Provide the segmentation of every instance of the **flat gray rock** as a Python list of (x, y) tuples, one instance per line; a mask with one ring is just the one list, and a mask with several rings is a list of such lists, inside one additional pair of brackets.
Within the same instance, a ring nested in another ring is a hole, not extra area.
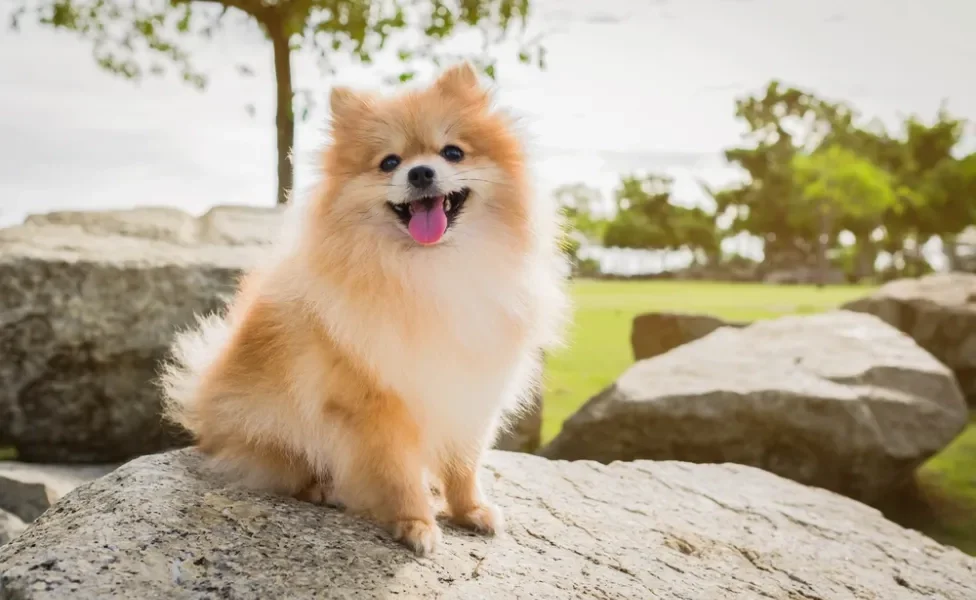
[(238, 246), (243, 245), (266, 245), (273, 242), (274, 236), (281, 223), (283, 212), (281, 207), (257, 207), (228, 205), (214, 207), (199, 217), (170, 207), (143, 207), (132, 209), (89, 211), (60, 211), (28, 216), (24, 225), (31, 227), (61, 226), (75, 228), (81, 232), (98, 236), (121, 236), (160, 241), (186, 246), (208, 244)]
[[(0, 546), (6, 544), (26, 529), (26, 524), (16, 516), (0, 509)], [(0, 583), (1, 588), (3, 583)]]
[(175, 430), (163, 426), (160, 417), (160, 394), (153, 381), (175, 331), (193, 321), (195, 314), (219, 309), (234, 291), (240, 273), (267, 251), (263, 246), (182, 246), (167, 241), (106, 233), (95, 235), (75, 225), (24, 226), (0, 230), (0, 426), (0, 446), (14, 446), (20, 459), (32, 462), (118, 462), (139, 455), (177, 446), (187, 441)]
[(724, 328), (654, 358), (639, 362), (567, 420), (561, 432), (541, 453), (547, 457), (572, 460), (589, 459), (605, 463), (617, 460), (654, 459), (709, 463), (731, 462), (755, 466), (802, 483), (822, 487), (873, 504), (906, 481), (918, 465), (950, 443), (967, 426), (967, 408), (952, 372), (907, 336), (871, 314), (835, 311), (811, 316), (794, 316), (758, 322), (742, 329)]
[(826, 491), (805, 487), (756, 469), (734, 465), (634, 462), (604, 466), (589, 462), (553, 462), (526, 454), (493, 451), (481, 473), (488, 492), (507, 514), (508, 535), (493, 539), (446, 528), (443, 543), (432, 557), (419, 560), (375, 526), (331, 509), (282, 498), (247, 493), (218, 483), (192, 449), (137, 459), (100, 479), (74, 490), (0, 552), (0, 599), (179, 598), (535, 598), (847, 598), (971, 600), (976, 594), (976, 560), (887, 521), (877, 511)]
[(719, 328), (727, 326), (741, 328), (745, 323), (731, 323), (708, 315), (680, 313), (657, 312), (641, 314), (633, 319), (631, 331), (631, 344), (635, 360), (642, 360), (662, 354), (682, 345), (705, 336)]
[(117, 465), (56, 465), (0, 461), (0, 509), (8, 512), (29, 523), (33, 521), (58, 500), (76, 487), (111, 472)]
[(541, 441), (541, 435), (543, 411), (543, 395), (540, 389), (533, 396), (532, 404), (527, 404), (520, 412), (512, 416), (511, 422), (500, 432), (493, 447), (500, 450), (524, 452), (534, 452), (539, 448)]
[[(535, 453), (541, 444), (541, 436), (543, 416), (543, 386), (539, 383), (534, 391), (532, 402), (525, 405), (520, 412), (510, 415), (504, 427), (496, 438), (494, 448), (501, 450)], [(545, 358), (543, 354), (542, 361), (544, 370)]]
[(920, 345), (953, 370), (970, 406), (976, 408), (976, 274), (962, 273), (939, 273), (915, 279), (901, 279), (886, 284), (871, 295), (845, 304), (844, 309), (874, 314), (912, 337)]

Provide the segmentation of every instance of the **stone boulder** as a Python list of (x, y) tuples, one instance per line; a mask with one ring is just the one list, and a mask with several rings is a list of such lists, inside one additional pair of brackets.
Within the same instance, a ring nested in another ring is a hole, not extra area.
[[(534, 391), (533, 401), (518, 414), (512, 415), (507, 427), (501, 431), (494, 445), (494, 449), (513, 451), (535, 453), (541, 444), (544, 388), (540, 381)], [(542, 360), (543, 366), (546, 360), (543, 354)]]
[(42, 214), (30, 215), (24, 221), (25, 228), (46, 227), (65, 227), (74, 228), (81, 232), (98, 236), (116, 235), (168, 242), (181, 245), (194, 245), (198, 224), (197, 219), (190, 214), (177, 209), (166, 207), (143, 207), (138, 209), (132, 209), (88, 211), (56, 211)]
[(700, 338), (723, 326), (743, 327), (746, 323), (731, 323), (708, 315), (654, 312), (639, 315), (633, 319), (631, 334), (631, 345), (636, 360), (641, 360), (662, 354), (682, 345)]
[(5, 461), (0, 461), (0, 509), (14, 515), (28, 523), (33, 521), (58, 500), (79, 485), (98, 478), (112, 471), (118, 465), (51, 465)]
[(907, 480), (918, 465), (947, 445), (967, 424), (967, 408), (952, 373), (910, 338), (872, 315), (845, 311), (834, 311), (810, 316), (793, 316), (757, 322), (743, 329), (725, 328), (654, 358), (638, 362), (566, 421), (560, 434), (540, 452), (546, 457), (572, 460), (590, 459), (605, 463), (643, 459), (752, 465), (805, 484), (822, 487), (872, 504)]
[[(268, 251), (263, 244), (249, 243), (237, 245), (207, 243), (187, 234), (192, 223), (170, 212), (114, 211), (102, 218), (96, 213), (64, 213), (46, 223), (35, 217), (32, 223), (0, 231), (0, 445), (15, 447), (21, 460), (35, 462), (116, 462), (185, 443), (182, 434), (160, 423), (160, 396), (151, 382), (176, 330), (192, 322), (195, 314), (217, 310), (234, 291), (240, 273)], [(277, 211), (266, 211), (264, 227), (269, 240), (278, 228)], [(226, 223), (217, 213), (211, 222)]]
[(209, 244), (237, 246), (266, 245), (271, 243), (283, 217), (284, 209), (279, 207), (228, 206), (215, 206), (198, 218), (177, 209), (166, 207), (145, 207), (134, 209), (94, 211), (60, 211), (28, 216), (24, 223), (26, 227), (62, 226), (76, 228), (82, 232), (98, 236), (115, 235), (166, 242), (186, 246)]
[(533, 401), (522, 413), (518, 414), (509, 427), (501, 432), (494, 445), (496, 449), (509, 451), (528, 452), (535, 452), (541, 444), (541, 436), (543, 409), (543, 395), (541, 389), (534, 394)]
[(136, 459), (106, 477), (76, 489), (0, 551), (0, 600), (37, 600), (105, 598), (493, 598), (855, 598), (971, 600), (976, 592), (976, 559), (891, 523), (871, 508), (822, 490), (805, 487), (753, 468), (731, 465), (637, 462), (605, 466), (587, 462), (552, 462), (527, 454), (491, 452), (481, 475), (487, 491), (508, 515), (508, 534), (492, 539), (446, 527), (443, 543), (432, 556), (420, 560), (374, 525), (331, 509), (267, 495), (250, 494), (219, 483), (190, 449)]
[(889, 282), (869, 296), (847, 303), (842, 308), (874, 314), (914, 338), (916, 342), (953, 370), (970, 406), (976, 409), (976, 274), (960, 273), (946, 273)]
[[(23, 532), (27, 525), (19, 518), (1, 509), (0, 510), (0, 546), (9, 542)], [(0, 595), (2, 592), (2, 582), (0, 582)]]

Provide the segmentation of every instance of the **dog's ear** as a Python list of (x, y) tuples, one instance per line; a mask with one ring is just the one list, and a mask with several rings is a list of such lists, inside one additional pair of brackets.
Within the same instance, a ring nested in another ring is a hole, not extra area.
[(356, 91), (348, 87), (342, 86), (332, 87), (330, 94), (330, 106), (331, 120), (333, 127), (342, 123), (359, 118), (369, 110), (372, 102), (372, 95)]
[(434, 83), (434, 88), (446, 97), (461, 97), (467, 102), (488, 106), (491, 100), (491, 93), (481, 85), (477, 72), (472, 64), (466, 60), (445, 70)]
[(447, 69), (440, 75), (434, 85), (444, 93), (458, 95), (465, 95), (481, 91), (481, 87), (475, 70), (469, 61), (464, 61)]

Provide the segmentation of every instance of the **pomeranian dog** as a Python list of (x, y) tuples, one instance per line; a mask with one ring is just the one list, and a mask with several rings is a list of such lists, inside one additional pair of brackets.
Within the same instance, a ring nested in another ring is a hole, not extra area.
[(294, 234), (283, 238), (272, 258), (248, 274), (225, 314), (200, 317), (197, 327), (179, 334), (161, 377), (168, 418), (185, 427), (212, 462), (251, 487), (340, 506), (383, 524), (397, 539), (421, 555), (432, 552), (441, 537), (429, 485), (440, 488), (448, 516), (455, 524), (491, 535), (503, 530), (502, 514), (484, 495), (478, 483), (479, 464), (499, 430), (531, 395), (540, 375), (541, 350), (558, 343), (567, 311), (559, 224), (553, 203), (532, 196), (523, 148), (510, 119), (497, 109), (470, 64), (464, 63), (444, 71), (431, 86), (387, 97), (338, 87), (331, 92), (331, 137), (323, 156), (324, 178), (303, 207)]

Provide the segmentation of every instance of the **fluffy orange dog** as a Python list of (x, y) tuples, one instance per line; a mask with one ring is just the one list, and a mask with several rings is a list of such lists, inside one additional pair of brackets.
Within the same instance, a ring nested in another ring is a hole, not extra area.
[(566, 307), (554, 206), (532, 197), (521, 146), (508, 119), (495, 109), (468, 64), (449, 69), (431, 87), (386, 98), (341, 88), (331, 92), (331, 141), (324, 153), (325, 179), (304, 208), (295, 235), (286, 236), (268, 263), (249, 274), (226, 314), (201, 317), (198, 328), (179, 334), (161, 381), (167, 398), (167, 416), (193, 433), (201, 450), (249, 486), (340, 505), (381, 522), (400, 540), (420, 554), (432, 552), (440, 537), (428, 485), (438, 480), (453, 522), (489, 534), (503, 528), (501, 513), (482, 495), (477, 478), (480, 460), (508, 415), (516, 412), (538, 378), (540, 349), (557, 342)]

